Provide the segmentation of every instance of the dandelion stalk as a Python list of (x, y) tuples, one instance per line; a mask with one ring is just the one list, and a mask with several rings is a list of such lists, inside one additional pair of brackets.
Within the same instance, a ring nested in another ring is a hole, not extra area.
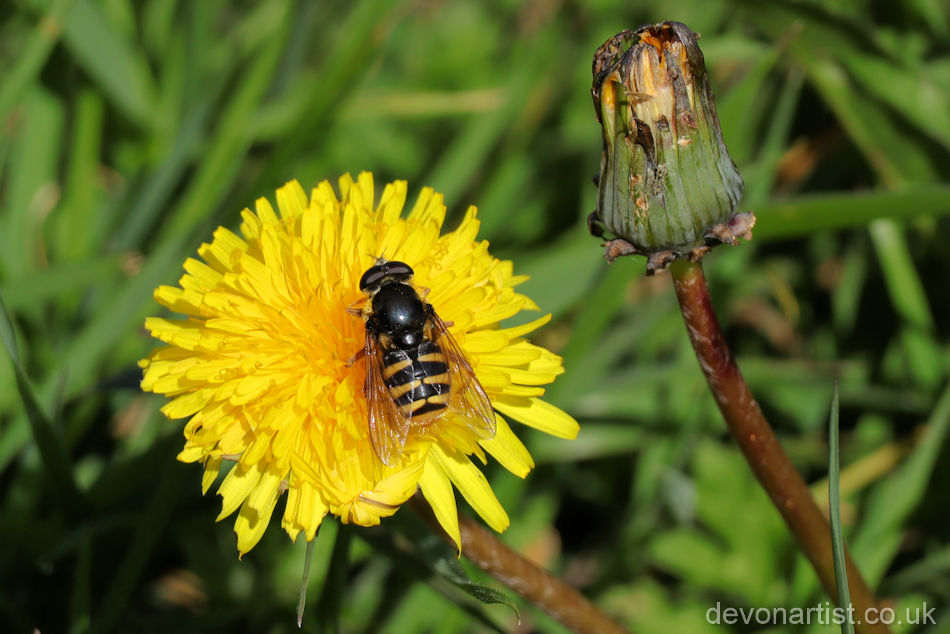
[[(833, 597), (837, 596), (830, 525), (818, 507), (808, 487), (780, 444), (747, 385), (727, 345), (714, 310), (701, 263), (678, 260), (670, 266), (675, 289), (689, 336), (698, 360), (718, 406), (732, 434), (757, 478), (779, 511), (802, 551), (811, 563), (827, 593)], [(847, 575), (855, 618), (861, 621), (855, 625), (859, 633), (882, 633), (890, 631), (885, 625), (864, 623), (863, 615), (878, 604), (873, 593), (864, 581), (852, 559), (846, 555)]]
[[(475, 521), (463, 514), (459, 514), (462, 554), (481, 569), (572, 631), (584, 634), (627, 634), (631, 631), (622, 627), (576, 590), (513, 549)], [(412, 509), (454, 547), (456, 542), (446, 534), (433, 515), (429, 507), (416, 496), (412, 501)]]

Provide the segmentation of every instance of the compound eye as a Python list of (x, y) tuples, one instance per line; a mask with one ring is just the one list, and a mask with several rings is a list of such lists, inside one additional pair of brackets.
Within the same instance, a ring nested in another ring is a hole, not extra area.
[(408, 279), (414, 274), (413, 269), (408, 265), (402, 262), (393, 262), (391, 261), (380, 264), (376, 264), (365, 272), (361, 278), (359, 286), (361, 291), (365, 292), (375, 286), (379, 286), (382, 281), (386, 278)]
[(386, 265), (388, 268), (388, 274), (395, 276), (412, 276), (414, 273), (413, 269), (408, 265), (402, 262), (392, 261)]
[(388, 275), (388, 265), (378, 265), (372, 267), (365, 272), (361, 278), (359, 285), (360, 290), (364, 292), (371, 287), (377, 285), (382, 279)]

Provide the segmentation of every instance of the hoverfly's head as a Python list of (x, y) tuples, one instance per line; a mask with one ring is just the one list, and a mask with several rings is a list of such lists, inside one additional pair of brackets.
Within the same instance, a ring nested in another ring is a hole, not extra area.
[(408, 265), (402, 262), (396, 261), (388, 261), (381, 257), (376, 259), (376, 263), (365, 272), (360, 280), (359, 286), (361, 291), (368, 294), (372, 293), (379, 289), (385, 282), (390, 281), (406, 283), (410, 282), (414, 273), (413, 269)]

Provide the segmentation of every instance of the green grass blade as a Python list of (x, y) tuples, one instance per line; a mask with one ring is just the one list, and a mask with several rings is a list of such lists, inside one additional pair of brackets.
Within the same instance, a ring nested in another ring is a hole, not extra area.
[(802, 73), (796, 69), (788, 73), (768, 124), (768, 128), (755, 162), (746, 169), (744, 175), (746, 185), (740, 209), (750, 205), (754, 208), (767, 199), (774, 185), (778, 166), (786, 150), (786, 141), (790, 133), (804, 82)]
[[(113, 632), (133, 594), (150, 556), (166, 530), (186, 469), (172, 460), (168, 460), (159, 476), (151, 499), (137, 521), (131, 543), (111, 575), (111, 582), (93, 616), (92, 633)], [(156, 449), (165, 448), (170, 451), (170, 442), (155, 444)]]
[(3, 299), (2, 294), (0, 294), (0, 337), (9, 356), (13, 364), (18, 367), (22, 367), (20, 355), (15, 333), (12, 322), (9, 317)]
[(149, 52), (155, 55), (160, 55), (166, 53), (176, 27), (175, 20), (175, 14), (179, 0), (150, 0), (144, 5), (142, 24), (142, 41)]
[[(837, 95), (838, 102), (848, 108), (862, 109), (866, 106), (881, 111), (892, 110), (899, 113), (919, 130), (946, 146), (950, 145), (950, 103), (947, 96), (932, 79), (922, 64), (906, 55), (900, 60), (893, 59), (882, 44), (880, 34), (871, 27), (870, 21), (863, 23), (858, 19), (846, 19), (819, 4), (778, 0), (766, 5), (747, 3), (753, 9), (749, 16), (775, 37), (779, 37), (788, 24), (800, 23), (803, 27), (792, 46), (795, 55), (808, 60), (805, 65), (824, 64), (827, 59), (836, 60), (865, 96), (860, 103), (849, 104), (847, 93)], [(886, 150), (886, 145), (872, 138), (874, 144)], [(834, 97), (826, 91), (825, 97)]]
[(467, 594), (484, 604), (502, 604), (509, 608), (518, 617), (520, 613), (517, 603), (504, 593), (493, 588), (475, 583), (462, 566), (454, 549), (449, 547), (440, 537), (433, 535), (419, 540), (418, 545), (423, 556), (428, 563), (437, 574)]
[[(188, 235), (202, 222), (207, 220), (209, 214), (221, 201), (230, 186), (236, 179), (238, 169), (251, 145), (252, 119), (273, 80), (273, 72), (279, 62), (284, 46), (283, 39), (289, 20), (283, 19), (278, 31), (262, 42), (262, 50), (256, 51), (250, 66), (219, 120), (219, 124), (210, 147), (206, 150), (188, 190), (180, 203), (164, 223), (157, 239), (160, 243), (175, 235)], [(290, 14), (284, 3), (283, 8), (285, 18)]]
[(100, 4), (92, 0), (75, 0), (65, 18), (63, 39), (72, 54), (109, 97), (116, 107), (137, 124), (149, 130), (152, 126), (156, 90), (148, 64), (141, 50), (125, 37), (121, 30), (110, 23)]
[(321, 592), (315, 610), (316, 619), (319, 624), (318, 631), (330, 633), (340, 631), (340, 617), (346, 595), (346, 586), (350, 565), (350, 553), (353, 533), (351, 527), (341, 526), (335, 537), (333, 548)]
[(861, 227), (878, 218), (889, 218), (895, 220), (904, 220), (931, 215), (935, 216), (950, 213), (950, 185), (924, 184), (914, 184), (888, 191), (857, 193), (847, 192), (802, 196), (786, 201), (764, 203), (756, 208), (757, 223), (753, 231), (755, 239), (783, 239), (806, 236), (820, 230), (834, 230)]
[(847, 334), (851, 333), (855, 327), (855, 322), (859, 313), (859, 306), (861, 295), (867, 275), (868, 266), (867, 257), (867, 241), (861, 238), (852, 241), (842, 255), (842, 270), (841, 281), (833, 291), (832, 300), (832, 307), (833, 321), (838, 331)]
[(915, 267), (908, 247), (900, 227), (887, 219), (880, 219), (870, 223), (870, 231), (873, 242), (877, 250), (881, 268), (886, 280), (892, 303), (904, 320), (916, 328), (927, 331), (933, 331), (935, 325), (927, 299), (923, 284)]
[[(139, 274), (120, 287), (118, 291), (102, 303), (92, 320), (71, 340), (61, 355), (61, 366), (67, 374), (67, 381), (63, 395), (66, 399), (71, 398), (97, 381), (96, 369), (115, 344), (114, 337), (117, 330), (126, 331), (144, 319), (150, 305), (152, 292), (159, 284), (169, 279), (183, 258), (185, 238), (180, 236), (177, 240), (169, 240), (149, 256)], [(14, 458), (29, 438), (28, 421), (16, 417), (0, 438), (0, 471)], [(41, 403), (53, 404), (58, 374), (45, 378), (37, 393)]]
[(220, 83), (203, 94), (204, 98), (192, 108), (184, 118), (166, 157), (146, 176), (144, 184), (125, 207), (129, 212), (123, 216), (110, 244), (114, 249), (122, 251), (135, 248), (142, 243), (158, 216), (163, 212), (186, 171), (191, 164), (190, 157), (194, 156), (202, 142), (204, 133), (212, 114), (213, 103), (221, 86)]
[(290, 134), (275, 151), (268, 164), (257, 179), (244, 189), (250, 194), (241, 194), (242, 198), (256, 194), (263, 187), (269, 188), (275, 183), (283, 183), (289, 178), (285, 170), (308, 145), (322, 140), (326, 135), (325, 128), (339, 105), (357, 85), (353, 80), (365, 67), (368, 60), (383, 44), (387, 35), (404, 9), (404, 2), (394, 3), (388, 0), (369, 0), (353, 5), (351, 11), (339, 28), (339, 33), (347, 33), (338, 46), (332, 49), (320, 67), (318, 77), (312, 79), (308, 95)]
[(304, 567), (301, 580), (301, 584), (296, 611), (298, 629), (302, 626), (303, 617), (306, 603), (310, 578), (313, 555), (315, 551), (316, 539), (316, 535), (314, 539), (307, 542), (304, 563)]
[(550, 312), (556, 317), (561, 315), (585, 295), (601, 269), (607, 265), (598, 255), (598, 241), (587, 233), (586, 227), (578, 226), (548, 248), (520, 256), (516, 261), (515, 273), (531, 277), (517, 289), (532, 298), (544, 312)]
[(5, 120), (10, 111), (14, 107), (38, 76), (60, 36), (63, 19), (73, 0), (56, 0), (41, 19), (33, 31), (24, 49), (18, 56), (14, 66), (0, 82), (0, 120)]
[(855, 559), (861, 562), (866, 581), (873, 587), (881, 580), (901, 542), (903, 524), (922, 500), (937, 463), (937, 459), (950, 429), (950, 387), (946, 387), (935, 407), (912, 453), (895, 471), (872, 491), (864, 510), (865, 519), (852, 540), (852, 553)]
[(100, 95), (92, 90), (80, 92), (76, 102), (73, 126), (73, 138), (62, 201), (54, 213), (55, 219), (53, 246), (58, 258), (74, 261), (84, 256), (91, 255), (99, 252), (95, 231), (97, 224), (97, 213), (101, 204), (102, 192), (99, 185), (100, 158), (104, 121), (104, 104)]
[[(628, 258), (619, 260), (598, 272), (599, 279), (587, 295), (587, 299), (574, 322), (574, 332), (561, 353), (566, 368), (574, 368), (581, 367), (580, 362), (588, 355), (609, 325), (615, 319), (625, 300), (625, 290), (634, 280), (643, 275), (644, 270), (640, 263)], [(557, 399), (556, 395), (575, 394), (579, 393), (578, 387), (584, 387), (593, 378), (583, 372), (577, 372), (568, 374), (549, 388), (548, 394)]]
[[(358, 534), (378, 551), (387, 555), (398, 569), (402, 577), (425, 582), (451, 602), (468, 613), (472, 622), (478, 621), (483, 626), (498, 630), (486, 611), (468, 601), (466, 597), (473, 597), (481, 604), (503, 604), (518, 618), (520, 614), (518, 604), (504, 593), (493, 588), (476, 583), (460, 564), (457, 551), (438, 536), (432, 534), (431, 529), (416, 514), (400, 514), (394, 517), (393, 528), (402, 534), (403, 539), (396, 541), (394, 531), (361, 530)], [(406, 624), (399, 621), (398, 626), (389, 621), (387, 631), (412, 631), (420, 629), (417, 623), (407, 630)]]
[(730, 154), (739, 165), (744, 164), (752, 160), (759, 135), (757, 123), (764, 107), (763, 98), (765, 83), (769, 74), (775, 66), (784, 50), (785, 46), (780, 42), (758, 57), (755, 63), (739, 82), (717, 100), (717, 111), (721, 126)]
[(21, 364), (20, 357), (13, 327), (0, 294), (0, 336), (14, 366), (17, 386), (26, 412), (33, 438), (36, 444), (56, 497), (64, 507), (74, 512), (81, 508), (80, 494), (74, 480), (72, 465), (61, 434), (43, 411)]
[(538, 92), (546, 92), (544, 85), (551, 80), (545, 77), (545, 66), (553, 51), (542, 44), (529, 49), (524, 55), (515, 56), (516, 63), (510, 68), (505, 93), (507, 98), (503, 106), (495, 110), (473, 116), (463, 130), (446, 149), (434, 169), (426, 178), (426, 182), (445, 194), (446, 201), (458, 201), (488, 159), (491, 151), (505, 134), (511, 132), (511, 122), (522, 117), (522, 110), (527, 107), (531, 96)]
[(70, 606), (72, 628), (69, 634), (84, 634), (90, 628), (90, 597), (92, 592), (91, 573), (93, 567), (92, 540), (91, 536), (87, 533), (80, 538), (75, 576)]
[(884, 585), (884, 590), (890, 595), (899, 595), (908, 594), (916, 590), (927, 588), (950, 573), (950, 546), (942, 546), (931, 552), (927, 553), (923, 559), (909, 565), (887, 579)]
[(60, 97), (37, 85), (26, 97), (19, 124), (14, 131), (2, 213), (0, 217), (0, 246), (0, 258), (9, 277), (15, 277), (40, 265), (43, 259), (43, 220), (51, 210), (58, 196), (57, 173), (65, 114)]
[(879, 219), (870, 224), (870, 233), (892, 305), (907, 325), (900, 334), (910, 373), (922, 384), (931, 388), (937, 388), (943, 375), (943, 365), (939, 343), (934, 339), (935, 324), (921, 277), (915, 265), (901, 227), (893, 220)]
[[(169, 280), (177, 271), (177, 265), (183, 260), (184, 238), (165, 242), (147, 258), (140, 273), (123, 284), (115, 294), (104, 301), (93, 317), (69, 344), (62, 354), (62, 365), (70, 373), (65, 393), (68, 398), (93, 384), (96, 368), (111, 349), (116, 329), (130, 329), (139, 324), (149, 310), (154, 310), (151, 298), (154, 290), (160, 284)], [(49, 381), (45, 381), (41, 395), (48, 397)]]
[(922, 132), (929, 135), (945, 147), (950, 149), (950, 95), (944, 93), (929, 75), (923, 65), (900, 64), (879, 56), (855, 54), (846, 58), (845, 63), (847, 68), (863, 88), (903, 115)]
[(4, 299), (9, 309), (13, 311), (28, 309), (40, 309), (45, 302), (55, 301), (59, 297), (79, 288), (90, 288), (103, 279), (112, 279), (120, 270), (120, 255), (96, 257), (67, 264), (56, 264), (44, 269), (33, 271), (6, 284), (4, 290)]
[[(840, 475), (839, 452), (839, 405), (837, 384), (835, 382), (830, 414), (829, 434), (829, 509), (834, 566), (837, 589), (837, 603), (839, 608), (846, 609), (851, 605), (847, 574), (844, 544), (840, 514)], [(842, 634), (853, 634), (854, 629), (850, 619), (845, 619), (841, 626)]]
[(805, 69), (808, 79), (835, 115), (840, 124), (884, 183), (891, 187), (903, 184), (910, 180), (917, 182), (938, 181), (938, 173), (928, 152), (898, 125), (887, 111), (854, 86), (843, 67), (825, 58), (819, 58), (811, 48), (802, 46), (796, 48), (796, 54)]

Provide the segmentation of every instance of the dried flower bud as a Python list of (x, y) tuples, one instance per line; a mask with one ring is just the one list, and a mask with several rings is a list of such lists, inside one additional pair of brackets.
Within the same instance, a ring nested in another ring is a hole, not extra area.
[(619, 33), (599, 48), (594, 57), (592, 95), (604, 138), (597, 208), (589, 220), (592, 232), (602, 237), (604, 228), (617, 238), (606, 243), (606, 259), (637, 252), (648, 256), (648, 274), (663, 269), (675, 258), (699, 259), (714, 245), (723, 242), (735, 244), (737, 236), (749, 237), (755, 217), (750, 213), (735, 213), (744, 185), (723, 140), (704, 61), (694, 33), (682, 23), (666, 22)]

